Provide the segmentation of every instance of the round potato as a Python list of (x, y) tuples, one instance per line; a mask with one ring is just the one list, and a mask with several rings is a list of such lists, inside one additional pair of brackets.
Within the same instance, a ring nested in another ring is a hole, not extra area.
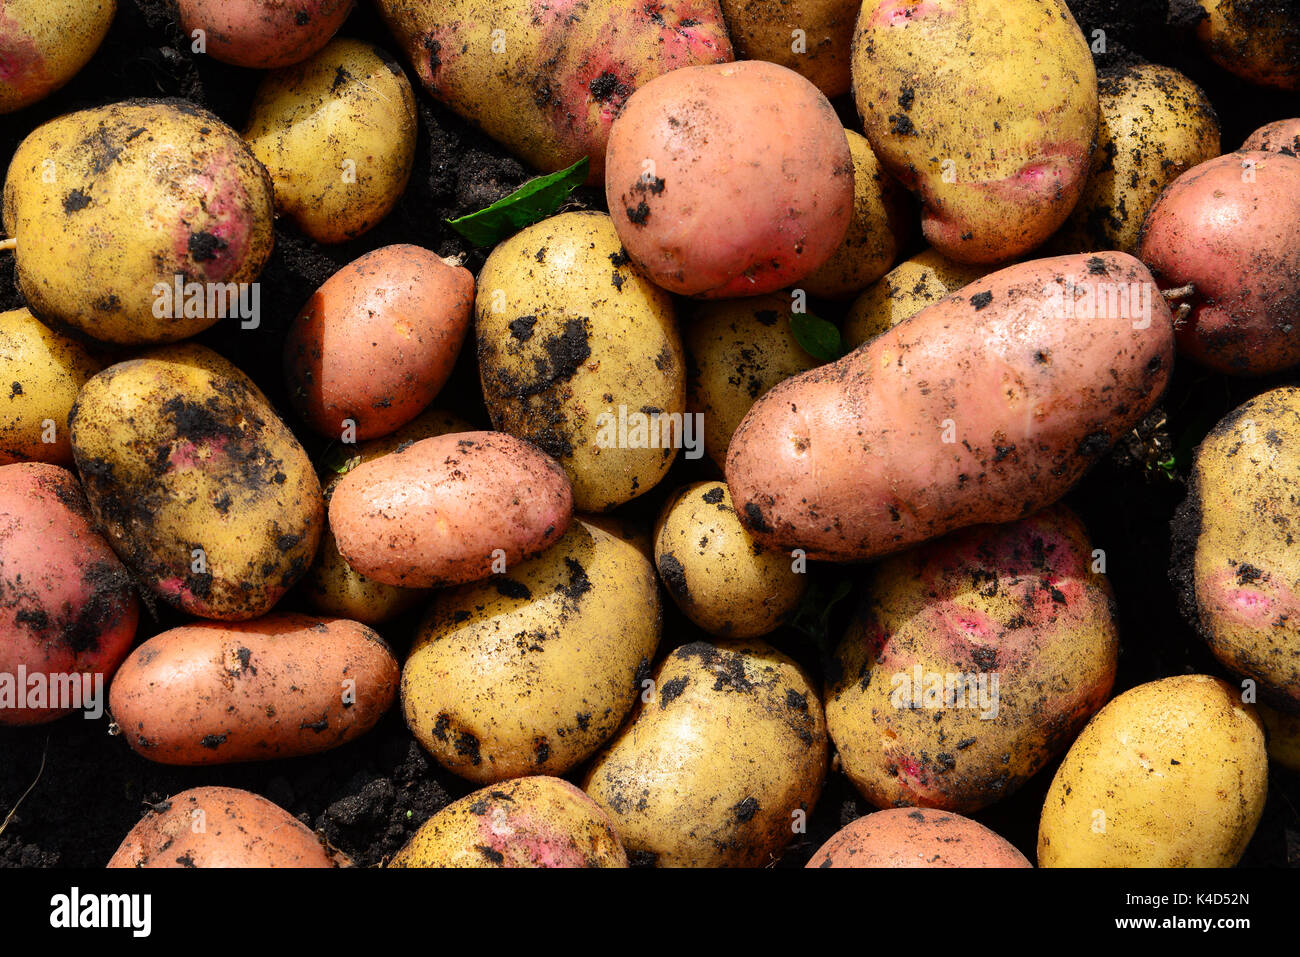
[(273, 69), (293, 65), (315, 54), (334, 36), (353, 8), (354, 0), (176, 0), (182, 29), (190, 36), (202, 30), (205, 51), (215, 59), (237, 66), (261, 69)]
[(850, 48), (861, 0), (721, 0), (721, 5), (738, 59), (774, 62), (794, 70), (812, 82), (828, 97), (839, 96), (850, 91)]
[(1055, 776), (1044, 803), (1038, 838), (1039, 867), (1232, 867), (1238, 862), (1262, 814), (1267, 790), (1267, 761), (1263, 726), (1253, 708), (1242, 703), (1240, 693), (1222, 681), (1203, 675), (1178, 675), (1138, 686), (1114, 699), (1097, 714), (1074, 743)]
[(1292, 118), (1273, 122), (1262, 127), (1250, 135), (1241, 147), (1241, 151), (1267, 151), (1287, 153), (1294, 156), (1300, 156), (1300, 118)]
[(969, 818), (939, 810), (892, 808), (860, 817), (834, 834), (810, 859), (807, 868), (1027, 868), (1032, 866), (1020, 851), (996, 833)]
[(116, 12), (116, 0), (6, 0), (0, 11), (0, 114), (7, 114), (37, 102), (70, 81), (95, 54), (107, 33)]
[(682, 68), (652, 80), (633, 94), (610, 132), (605, 187), (613, 224), (632, 261), (656, 284), (677, 294), (722, 299), (767, 293), (795, 284), (825, 264), (844, 240), (854, 212), (854, 165), (843, 127), (827, 98), (807, 80), (785, 67), (759, 61)]
[(725, 481), (695, 483), (677, 492), (664, 506), (655, 535), (655, 561), (660, 577), (680, 609), (696, 624), (712, 635), (747, 639), (769, 633), (787, 620), (799, 604), (806, 588), (806, 575), (794, 572), (790, 554), (762, 550), (744, 529), (735, 513)]
[(305, 234), (320, 243), (338, 243), (361, 236), (389, 214), (406, 188), (413, 167), (418, 125), (413, 91), (399, 64), (383, 51), (359, 40), (336, 39), (303, 63), (270, 73), (258, 88), (244, 137), (273, 180), (276, 210), (290, 219)]
[(491, 785), (451, 804), (427, 820), (388, 865), (392, 867), (487, 868), (627, 867), (627, 857), (608, 815), (582, 791), (560, 778), (539, 775)]
[(824, 782), (827, 759), (825, 726), (820, 702), (805, 674), (793, 661), (759, 640), (714, 645), (700, 641), (677, 648), (660, 666), (629, 723), (591, 765), (582, 786), (610, 815), (628, 851), (650, 855), (659, 867), (763, 866), (776, 861), (814, 806)]
[(1205, 15), (1197, 25), (1197, 37), (1206, 54), (1222, 68), (1254, 84), (1300, 91), (1300, 7), (1290, 0), (1197, 0)]
[(94, 516), (117, 553), (155, 595), (190, 614), (222, 620), (244, 620), (264, 615), (305, 572), (316, 550), (324, 517), (320, 486), (304, 449), (249, 378), (219, 355), (199, 345), (187, 344), (159, 349), (104, 370), (86, 383), (70, 415), (72, 449)]
[(684, 359), (670, 297), (631, 268), (608, 216), (594, 212), (574, 212), (546, 219), (496, 246), (479, 275), (475, 323), (480, 373), (486, 404), (495, 428), (531, 441), (561, 463), (573, 486), (575, 506), (583, 512), (603, 512), (650, 490), (670, 468), (679, 447), (698, 440), (692, 419), (685, 417)]
[(961, 288), (981, 278), (989, 272), (988, 267), (960, 264), (948, 259), (934, 249), (929, 249), (901, 263), (868, 288), (853, 302), (842, 328), (842, 337), (846, 346), (853, 349), (872, 339)]
[(537, 558), (513, 567), (500, 577), (437, 595), (402, 671), (402, 703), (407, 722), (417, 739), (444, 767), (474, 782), (487, 783), (532, 774), (562, 774), (587, 758), (613, 734), (631, 708), (654, 655), (660, 636), (660, 603), (653, 567), (634, 546), (578, 520), (560, 541)]

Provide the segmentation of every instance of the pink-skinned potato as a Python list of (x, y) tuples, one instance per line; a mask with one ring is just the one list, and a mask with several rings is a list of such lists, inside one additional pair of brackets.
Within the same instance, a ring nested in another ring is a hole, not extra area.
[[(138, 623), (138, 604), (131, 578), (106, 541), (97, 532), (81, 489), (73, 473), (51, 464), (21, 463), (0, 466), (0, 726), (45, 723), (70, 712), (70, 705), (94, 706), (85, 693), (96, 694), (95, 682), (108, 682), (129, 650)], [(30, 697), (30, 684), (19, 679), (21, 667), (29, 677), (42, 674), (51, 693), (43, 701)], [(65, 702), (52, 700), (56, 680), (72, 694), (71, 682), (75, 682), (77, 695)]]
[(1033, 866), (1017, 849), (1002, 837), (978, 822), (949, 812), (929, 809), (890, 808), (860, 817), (834, 834), (810, 859), (806, 868), (858, 867), (865, 868), (987, 868), (1025, 868)]
[(602, 181), (609, 129), (634, 91), (655, 77), (684, 67), (732, 61), (733, 51), (717, 0), (608, 0), (542, 3), (531, 0), (377, 0), (376, 6), (428, 92), (538, 170), (548, 172), (564, 169), (586, 156), (590, 161), (588, 185)]
[(854, 164), (845, 132), (828, 100), (810, 81), (782, 66), (756, 61), (681, 69), (652, 81), (633, 94), (610, 134), (605, 187), (611, 218), (629, 256), (651, 281), (675, 294), (721, 299), (760, 295), (792, 285), (825, 265), (844, 240), (854, 213)]
[(196, 30), (203, 30), (206, 52), (215, 59), (232, 65), (266, 70), (289, 66), (307, 59), (327, 44), (350, 14), (355, 0), (176, 0), (182, 30), (191, 37)]
[(1143, 224), (1138, 254), (1164, 289), (1194, 288), (1179, 300), (1191, 308), (1176, 328), (1179, 352), (1217, 371), (1234, 375), (1252, 376), (1269, 374), (1300, 364), (1300, 337), (1295, 328), (1300, 319), (1300, 158), (1280, 152), (1250, 151), (1219, 156), (1187, 171), (1165, 190)]
[(347, 473), (333, 492), (329, 505), (329, 522), (341, 554), (356, 572), (381, 584), (432, 588), (487, 579), (500, 559), (509, 568), (540, 553), (561, 537), (572, 520), (573, 498), (570, 482), (559, 464), (526, 441), (498, 432), (463, 432), (423, 439), (392, 454), (364, 463)]
[(1255, 131), (1246, 139), (1241, 148), (1244, 151), (1267, 151), (1287, 153), (1300, 157), (1300, 118), (1292, 118), (1272, 122), (1261, 127)]
[(809, 558), (854, 562), (893, 552), (968, 525), (1005, 522), (1031, 514), (1060, 498), (1101, 455), (1153, 407), (1167, 383), (1174, 359), (1172, 317), (1146, 268), (1131, 256), (1111, 252), (1032, 261), (994, 272), (932, 305), (838, 361), (780, 382), (754, 405), (731, 439), (725, 472), (735, 507), (750, 532), (763, 547), (804, 548)]

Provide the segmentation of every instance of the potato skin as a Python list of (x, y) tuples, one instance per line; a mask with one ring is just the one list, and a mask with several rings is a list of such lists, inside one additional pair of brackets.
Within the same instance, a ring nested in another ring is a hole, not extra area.
[[(23, 463), (0, 466), (0, 674), (12, 677), (17, 692), (29, 690), (18, 683), (18, 668), (24, 667), (29, 675), (97, 675), (108, 681), (130, 649), (138, 622), (138, 604), (131, 578), (105, 540), (95, 530), (80, 486), (69, 471), (44, 463)], [(70, 712), (55, 708), (0, 707), (0, 726), (45, 723)]]
[[(1112, 594), (1104, 575), (1092, 573), (1092, 547), (1079, 520), (1059, 505), (1012, 524), (966, 529), (887, 559), (875, 566), (857, 615), (836, 652), (836, 675), (827, 691), (826, 722), (847, 777), (877, 807), (918, 805), (971, 814), (1014, 792), (1069, 743), (1109, 695), (1117, 667), (1118, 635), (1112, 616)], [(963, 680), (952, 701), (923, 697), (930, 676)]]
[(561, 464), (572, 483), (576, 508), (589, 513), (608, 510), (652, 489), (670, 468), (676, 449), (633, 446), (631, 438), (620, 446), (616, 430), (620, 407), (633, 414), (655, 409), (667, 415), (680, 415), (685, 409), (684, 358), (671, 298), (631, 268), (608, 215), (592, 212), (574, 212), (552, 217), (524, 230), (495, 247), (479, 275), (475, 325), (480, 374), (486, 404), (495, 428), (534, 443)]
[(258, 868), (265, 867), (326, 868), (336, 866), (314, 834), (289, 813), (259, 795), (233, 788), (209, 786), (187, 790), (152, 808), (130, 832), (111, 859), (107, 868)]
[(323, 244), (341, 243), (366, 233), (391, 211), (405, 190), (413, 167), (418, 127), (413, 90), (399, 64), (381, 49), (357, 40), (335, 39), (306, 61), (268, 74), (256, 92), (244, 138), (268, 171), (274, 185), (275, 207), (309, 237)]
[(0, 12), (0, 61), (6, 65), (5, 74), (0, 80), (0, 114), (11, 113), (39, 101), (70, 81), (95, 54), (108, 31), (116, 12), (116, 0), (6, 0)]
[(350, 14), (355, 0), (176, 0), (182, 30), (191, 36), (198, 28), (206, 32), (206, 52), (216, 60), (238, 66), (259, 69), (274, 69), (292, 65), (310, 57), (327, 44)]
[(469, 270), (447, 263), (431, 251), (407, 243), (374, 249), (337, 272), (316, 291), (291, 324), (284, 346), (285, 377), (294, 409), (320, 434), (337, 439), (346, 433), (345, 421), (352, 420), (358, 441), (390, 433), (411, 420), (432, 402), (450, 375), (470, 325), (475, 283)]
[(602, 182), (610, 127), (633, 92), (654, 77), (683, 67), (732, 61), (732, 48), (717, 0), (669, 0), (649, 4), (636, 0), (605, 0), (592, 4), (539, 4), (529, 0), (376, 0), (376, 5), (427, 91), (538, 170), (550, 172), (567, 168), (585, 156), (590, 160), (589, 186)]
[(274, 613), (252, 621), (231, 624), (207, 622), (183, 626), (160, 633), (134, 650), (119, 670), (110, 690), (110, 710), (128, 745), (143, 757), (162, 764), (191, 766), (277, 759), (318, 753), (337, 747), (367, 732), (392, 705), (399, 682), (398, 662), (376, 632), (356, 622), (290, 613)]
[(921, 199), (924, 238), (948, 258), (965, 263), (996, 263), (1013, 259), (1041, 244), (1061, 225), (1077, 201), (1084, 184), (1098, 124), (1097, 83), (1091, 52), (1064, 0), (933, 0), (919, 5), (911, 0), (868, 0), (862, 6), (853, 47), (854, 94), (867, 138), (883, 166)]
[[(813, 83), (829, 98), (850, 92), (850, 49), (861, 0), (721, 0), (721, 6), (738, 59), (773, 62), (798, 72)], [(806, 50), (794, 52), (794, 29), (804, 30)]]
[(809, 860), (807, 868), (855, 867), (860, 868), (987, 868), (1027, 868), (1032, 866), (1020, 851), (996, 833), (971, 819), (940, 810), (891, 808), (860, 817), (834, 834)]
[(1141, 685), (1115, 698), (1095, 716), (1074, 743), (1055, 776), (1045, 800), (1038, 838), (1039, 867), (1231, 867), (1238, 862), (1262, 814), (1267, 790), (1267, 762), (1263, 727), (1253, 707), (1242, 704), (1238, 690), (1206, 675), (1180, 675)]
[(856, 348), (961, 288), (979, 279), (990, 271), (989, 267), (956, 263), (933, 249), (927, 249), (900, 264), (866, 289), (852, 304), (841, 330), (843, 343), (850, 348)]
[(304, 573), (316, 551), (324, 516), (320, 487), (307, 454), (252, 381), (222, 357), (203, 346), (185, 344), (158, 349), (104, 370), (86, 383), (70, 415), (72, 449), (94, 516), (117, 553), (154, 594), (191, 615), (228, 621), (247, 620), (265, 614)]
[(588, 769), (583, 789), (608, 811), (628, 851), (649, 853), (660, 867), (764, 866), (777, 859), (793, 836), (798, 810), (810, 815), (824, 782), (827, 756), (825, 725), (820, 700), (802, 670), (790, 659), (763, 642), (754, 640), (716, 644), (697, 642), (679, 647), (658, 667), (650, 700), (643, 695), (630, 721)]
[(1177, 330), (1179, 351), (1214, 370), (1235, 375), (1264, 375), (1300, 364), (1300, 337), (1294, 330), (1300, 298), (1300, 158), (1277, 152), (1252, 151), (1229, 154), (1204, 162), (1180, 176), (1160, 197), (1143, 226), (1138, 254), (1164, 289), (1195, 285), (1195, 294), (1183, 300), (1193, 308)]
[(473, 782), (488, 783), (531, 774), (563, 774), (589, 757), (613, 734), (631, 708), (659, 643), (661, 620), (660, 601), (652, 564), (631, 544), (578, 520), (558, 543), (535, 559), (509, 568), (505, 575), (437, 595), (419, 631), (402, 671), (402, 703), (408, 726), (423, 746), (447, 769)]
[[(198, 334), (222, 319), (218, 307), (194, 317), (170, 294), (179, 276), (210, 289), (255, 281), (271, 252), (274, 240), (271, 183), (264, 168), (235, 132), (210, 113), (184, 100), (133, 100), (67, 114), (45, 123), (23, 140), (12, 159), (4, 186), (3, 217), (6, 234), (17, 238), (17, 282), (32, 312), (50, 325), (68, 327), (97, 340), (127, 345), (172, 342)], [(43, 181), (52, 169), (57, 180), (56, 189)]]
[(1300, 715), (1289, 714), (1277, 711), (1263, 704), (1258, 704), (1257, 712), (1267, 730), (1267, 752), (1270, 760), (1293, 772), (1300, 773)]
[(489, 868), (557, 868), (568, 867), (627, 868), (627, 858), (608, 815), (583, 792), (563, 779), (539, 775), (491, 785), (452, 803), (428, 819), (391, 861), (388, 867)]
[(1197, 25), (1197, 37), (1205, 53), (1220, 67), (1254, 84), (1295, 91), (1300, 89), (1300, 9), (1287, 0), (1263, 3), (1252, 0), (1197, 0), (1206, 15)]
[(328, 519), (339, 549), (349, 565), (363, 576), (384, 584), (423, 588), (460, 584), (489, 578), (499, 557), (511, 565), (539, 554), (560, 538), (572, 519), (573, 496), (564, 473), (556, 463), (527, 442), (498, 432), (464, 432), (423, 439), (396, 452), (362, 464), (346, 474), (331, 496)]
[[(104, 367), (105, 363), (82, 344), (48, 328), (24, 308), (0, 313), (0, 392), (7, 387), (10, 398), (0, 417), (0, 465), (21, 461), (39, 461), (69, 467), (73, 460), (67, 421), (72, 405), (85, 382)], [(45, 426), (46, 421), (53, 422), (53, 442), (43, 441), (50, 434)]]
[(995, 272), (926, 309), (841, 360), (780, 383), (755, 404), (732, 438), (725, 472), (733, 500), (748, 530), (764, 547), (804, 547), (810, 559), (859, 560), (882, 555), (971, 524), (1004, 522), (1029, 514), (1057, 500), (1111, 444), (1155, 405), (1167, 382), (1173, 359), (1172, 317), (1142, 263), (1120, 252), (1037, 260)]
[(1295, 156), (1300, 156), (1300, 118), (1277, 120), (1265, 125), (1252, 133), (1242, 145), (1241, 151), (1269, 151), (1285, 153)]

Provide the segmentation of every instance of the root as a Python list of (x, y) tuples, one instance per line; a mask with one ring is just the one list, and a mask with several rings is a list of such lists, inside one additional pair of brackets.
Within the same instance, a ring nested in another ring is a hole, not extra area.
[(1184, 286), (1172, 289), (1162, 290), (1162, 296), (1169, 302), (1185, 299), (1195, 294), (1196, 290), (1195, 285), (1190, 283)]
[(22, 803), (36, 786), (42, 775), (45, 767), (48, 752), (49, 736), (47, 735), (42, 755), (41, 763), (35, 779), (18, 800), (0, 825), (0, 834), (1, 836), (14, 817)]
[(7, 239), (0, 240), (0, 253), (16, 250), (17, 246), (17, 240), (15, 236)]

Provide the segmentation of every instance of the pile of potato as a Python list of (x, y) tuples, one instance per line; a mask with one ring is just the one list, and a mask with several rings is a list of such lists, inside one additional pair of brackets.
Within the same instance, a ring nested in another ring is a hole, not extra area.
[[(1300, 119), (1281, 117), (1226, 154), (1210, 101), (1187, 76), (1151, 63), (1101, 73), (1065, 0), (678, 0), (542, 5), (522, 0), (373, 0), (405, 62), (344, 34), (352, 0), (176, 0), (177, 25), (215, 60), (264, 72), (242, 131), (184, 99), (128, 100), (69, 113), (25, 131), (3, 184), (3, 229), (26, 307), (0, 316), (0, 648), (0, 675), (103, 676), (122, 759), (186, 766), (292, 759), (352, 742), (398, 705), (412, 736), (439, 765), (478, 788), (427, 819), (391, 866), (771, 866), (798, 840), (831, 774), (843, 774), (878, 812), (848, 823), (807, 866), (1030, 866), (1009, 841), (971, 819), (1059, 761), (1038, 824), (1038, 866), (1234, 866), (1262, 816), (1271, 759), (1300, 768), (1300, 387), (1262, 388), (1199, 445), (1173, 535), (1170, 571), (1221, 672), (1169, 675), (1113, 696), (1122, 634), (1104, 554), (1062, 498), (1161, 402), (1177, 361), (1230, 377), (1278, 376), (1300, 367)], [(228, 357), (190, 340), (218, 323), (249, 322), (240, 305), (273, 255), (276, 219), (319, 245), (361, 238), (398, 207), (413, 175), (426, 93), (545, 174), (585, 158), (598, 209), (550, 209), (496, 243), (479, 270), (410, 243), (375, 248), (337, 272), (304, 303), (282, 338), (283, 409)], [(227, 787), (195, 787), (155, 807), (125, 838), (108, 866), (348, 866), (348, 859), (266, 798)], [(12, 124), (87, 64), (112, 24), (114, 0), (12, 0), (0, 16), (0, 113)], [(1202, 0), (1205, 55), (1253, 83), (1300, 90), (1300, 12), (1278, 4), (1265, 22), (1234, 20), (1234, 5)], [(830, 563), (852, 563), (852, 620), (826, 647), (824, 674), (800, 665), (787, 624), (824, 601)], [(39, 725), (74, 709), (0, 693), (0, 725)], [(463, 349), (478, 371), (482, 422), (448, 412)], [(140, 642), (161, 607), (185, 618)]]

